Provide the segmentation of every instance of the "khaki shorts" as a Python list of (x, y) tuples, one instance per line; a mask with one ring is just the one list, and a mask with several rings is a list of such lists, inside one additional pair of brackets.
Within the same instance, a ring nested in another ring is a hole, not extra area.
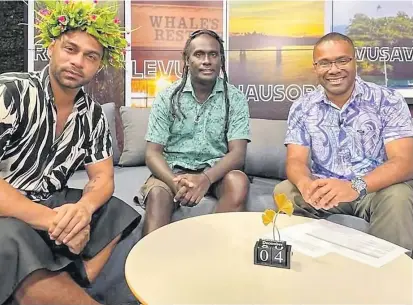
[[(134, 197), (134, 201), (139, 204), (142, 208), (146, 209), (146, 199), (151, 190), (156, 187), (160, 187), (167, 191), (169, 195), (173, 198), (174, 194), (167, 184), (151, 175), (149, 177), (139, 190), (137, 195)], [(202, 172), (204, 170), (199, 170), (197, 171), (180, 168), (173, 168), (173, 172), (175, 175), (186, 174), (197, 174)], [(212, 184), (207, 192), (206, 196), (209, 195), (216, 197), (217, 187), (220, 181)], [(175, 206), (176, 209), (180, 207), (179, 202), (177, 202)]]

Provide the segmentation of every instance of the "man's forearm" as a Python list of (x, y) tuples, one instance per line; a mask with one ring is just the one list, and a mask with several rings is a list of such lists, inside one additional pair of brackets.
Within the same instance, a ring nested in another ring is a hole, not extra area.
[(106, 175), (97, 175), (91, 178), (84, 188), (82, 197), (78, 203), (85, 204), (86, 207), (92, 214), (104, 204), (108, 201), (113, 194), (114, 190), (114, 186), (113, 177)]
[(216, 182), (222, 179), (226, 174), (232, 170), (240, 170), (243, 168), (245, 161), (245, 153), (240, 152), (236, 151), (230, 151), (219, 161), (213, 166), (205, 171), (211, 183), (211, 184)]
[(413, 179), (413, 165), (411, 161), (403, 158), (395, 158), (384, 163), (363, 177), (367, 185), (367, 190), (369, 193), (378, 191), (391, 185)]
[(292, 183), (297, 186), (302, 182), (309, 179), (312, 179), (312, 175), (310, 170), (307, 164), (300, 162), (302, 161), (291, 160), (287, 160), (286, 168), (286, 172), (288, 180)]
[(38, 204), (28, 199), (8, 183), (2, 179), (0, 179), (0, 217), (10, 217), (18, 219), (26, 223), (35, 229), (47, 231), (49, 228), (53, 219), (56, 214), (57, 213), (48, 207), (41, 204)]
[(162, 154), (154, 153), (152, 153), (152, 154), (146, 157), (146, 164), (154, 176), (162, 181), (167, 184), (175, 195), (177, 191), (176, 186), (173, 180), (175, 176), (166, 161)]

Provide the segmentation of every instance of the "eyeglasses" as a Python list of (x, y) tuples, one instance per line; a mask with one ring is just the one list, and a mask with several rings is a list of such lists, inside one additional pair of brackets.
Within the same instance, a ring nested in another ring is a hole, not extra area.
[(342, 69), (343, 68), (353, 60), (353, 58), (351, 57), (342, 57), (333, 61), (323, 60), (316, 62), (313, 63), (315, 67), (319, 69), (320, 70), (329, 70), (331, 69), (333, 64), (335, 64), (338, 69)]

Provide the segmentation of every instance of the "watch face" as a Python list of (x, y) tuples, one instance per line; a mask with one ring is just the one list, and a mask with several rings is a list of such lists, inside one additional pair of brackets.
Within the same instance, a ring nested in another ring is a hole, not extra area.
[(365, 181), (360, 178), (357, 178), (352, 181), (352, 185), (353, 189), (354, 189), (359, 193), (360, 193), (364, 190), (365, 192), (367, 186), (365, 182)]

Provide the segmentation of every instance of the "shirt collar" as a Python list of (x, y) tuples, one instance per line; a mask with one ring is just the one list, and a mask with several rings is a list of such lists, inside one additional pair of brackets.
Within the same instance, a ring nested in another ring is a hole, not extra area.
[[(45, 98), (48, 102), (53, 103), (54, 103), (54, 98), (50, 80), (49, 69), (49, 65), (45, 66), (40, 73), (40, 75), (42, 87), (45, 93)], [(75, 98), (75, 101), (74, 106), (80, 114), (82, 114), (86, 112), (89, 108), (89, 103), (90, 103), (88, 95), (84, 92), (83, 87), (79, 90), (79, 91)]]
[(48, 102), (52, 102), (54, 101), (53, 92), (51, 86), (49, 74), (49, 65), (46, 65), (42, 70), (40, 73), (41, 83), (43, 89), (45, 94), (45, 97)]
[[(224, 90), (223, 78), (219, 77), (216, 80), (215, 84), (212, 91), (210, 95), (211, 96), (215, 95), (218, 92), (223, 92)], [(184, 87), (183, 92), (191, 92), (194, 97), (195, 95), (195, 93), (192, 86), (190, 74), (188, 74), (188, 78), (187, 79)]]

